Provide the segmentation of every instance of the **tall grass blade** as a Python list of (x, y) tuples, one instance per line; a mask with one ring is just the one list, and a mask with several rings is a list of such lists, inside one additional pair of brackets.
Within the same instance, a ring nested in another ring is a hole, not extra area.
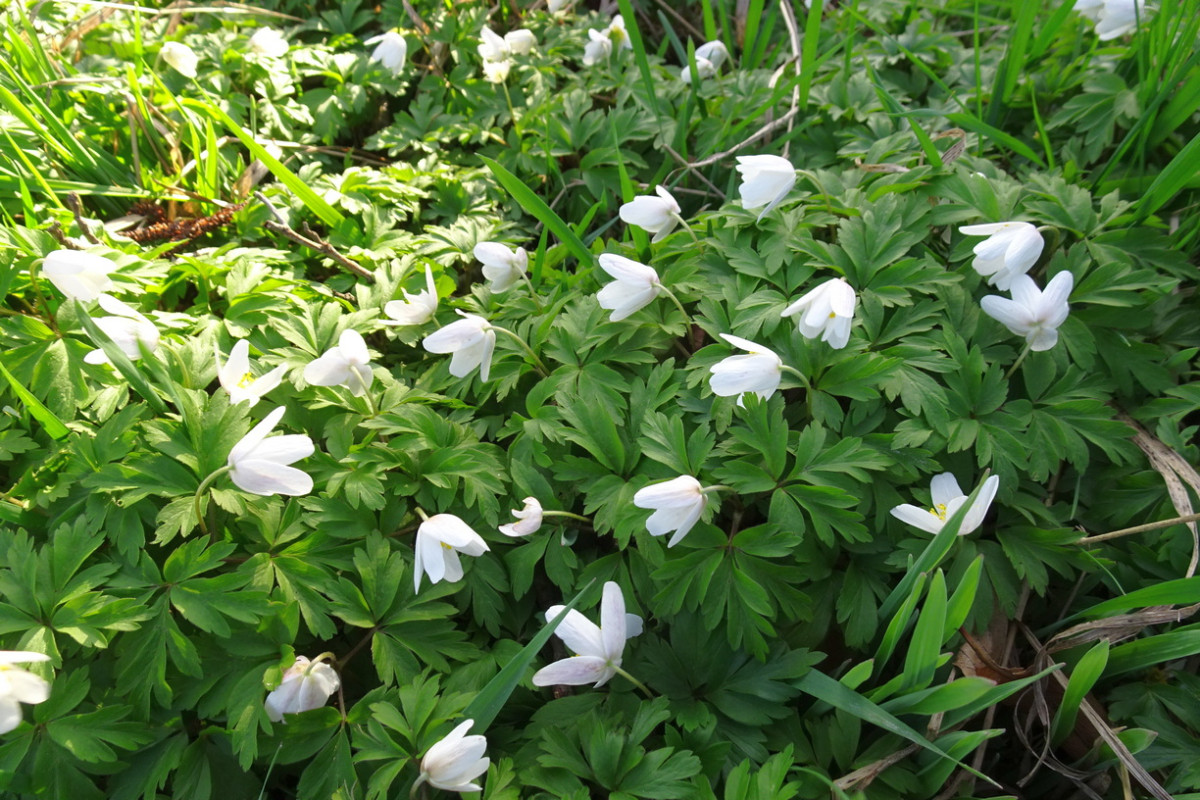
[(1200, 177), (1200, 134), (1196, 134), (1160, 173), (1137, 205), (1136, 212), (1138, 219), (1142, 220), (1155, 213), (1178, 194), (1183, 188)]
[(481, 156), (481, 160), (485, 163), (501, 185), (522, 207), (525, 211), (537, 219), (558, 238), (583, 265), (591, 266), (593, 262), (592, 254), (583, 241), (567, 223), (519, 179), (500, 164), (486, 157)]
[(39, 422), (48, 434), (55, 439), (61, 439), (68, 435), (69, 430), (61, 420), (35, 396), (16, 379), (0, 360), (0, 374), (8, 383), (13, 392), (28, 409), (32, 417)]

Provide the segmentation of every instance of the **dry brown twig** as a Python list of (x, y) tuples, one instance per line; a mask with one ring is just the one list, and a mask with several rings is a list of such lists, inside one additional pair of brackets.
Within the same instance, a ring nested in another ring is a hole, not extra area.
[(305, 225), (305, 234), (291, 228), (267, 197), (260, 192), (256, 192), (254, 196), (267, 207), (275, 219), (264, 221), (263, 227), (294, 242), (327, 256), (346, 270), (358, 277), (374, 282), (373, 274), (360, 265), (341, 254), (328, 242), (322, 239)]

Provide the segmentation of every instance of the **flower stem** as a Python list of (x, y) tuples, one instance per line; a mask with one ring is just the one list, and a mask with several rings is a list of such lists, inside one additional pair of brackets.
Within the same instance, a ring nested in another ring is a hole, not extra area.
[(1012, 377), (1016, 370), (1023, 362), (1031, 350), (1031, 343), (1027, 343), (1017, 359), (1008, 370), (1004, 376), (1006, 380)]
[(502, 327), (491, 325), (493, 330), (506, 334), (517, 341), (532, 359), (535, 367), (543, 377), (549, 377), (549, 372), (545, 365), (535, 352), (519, 335), (512, 331)]
[(540, 313), (544, 311), (544, 306), (530, 279), (526, 273), (522, 272), (521, 276), (528, 287), (532, 298), (539, 312)]
[(210, 533), (204, 520), (201, 508), (201, 498), (203, 494), (212, 484), (217, 478), (229, 471), (232, 467), (226, 466), (220, 468), (209, 475), (204, 479), (196, 491), (193, 502), (194, 511), (198, 526), (203, 534), (209, 535)]
[(554, 516), (567, 518), (589, 523), (592, 521), (587, 517), (570, 512), (558, 510), (544, 510), (542, 513), (543, 517), (549, 517)]
[(673, 219), (682, 227), (686, 230), (691, 237), (694, 243), (699, 244), (701, 243), (699, 238), (695, 232), (685, 220), (684, 220), (680, 214), (676, 213), (672, 213)]
[(674, 304), (684, 317), (685, 323), (689, 331), (692, 326), (692, 322), (690, 316), (684, 308), (678, 298), (670, 289), (665, 286), (660, 284), (660, 287), (662, 291)]
[(409, 793), (410, 800), (417, 797), (418, 791), (425, 783), (427, 779), (427, 776), (423, 771), (414, 783), (410, 790), (410, 795)]
[(629, 673), (620, 667), (614, 667), (615, 672), (628, 680), (632, 683), (646, 695), (647, 699), (654, 700), (655, 696), (647, 686), (635, 678)]
[(424, 521), (428, 521), (429, 517), (425, 511), (419, 507), (415, 507), (414, 509), (419, 517)]
[(732, 491), (732, 487), (722, 484), (712, 485), (713, 486), (702, 487), (700, 491), (702, 494), (706, 494), (711, 492)]

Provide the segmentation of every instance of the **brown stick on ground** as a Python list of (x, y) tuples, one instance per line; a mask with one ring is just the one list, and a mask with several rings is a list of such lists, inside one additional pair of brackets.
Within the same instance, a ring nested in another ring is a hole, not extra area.
[(290, 240), (329, 257), (347, 271), (358, 277), (374, 282), (373, 274), (360, 265), (341, 254), (328, 242), (322, 239), (306, 227), (307, 236), (293, 229), (284, 222), (282, 217), (270, 201), (260, 192), (256, 192), (255, 197), (267, 207), (276, 219), (264, 221), (263, 227), (270, 231)]

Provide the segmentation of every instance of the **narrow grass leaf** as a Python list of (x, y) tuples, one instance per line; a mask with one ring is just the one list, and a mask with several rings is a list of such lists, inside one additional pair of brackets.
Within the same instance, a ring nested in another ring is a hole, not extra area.
[(1101, 640), (1082, 657), (1072, 671), (1060, 705), (1056, 712), (1051, 728), (1050, 737), (1052, 745), (1057, 746), (1062, 743), (1073, 730), (1081, 704), (1103, 673), (1107, 664), (1110, 647), (1108, 640)]
[(0, 373), (8, 383), (13, 392), (27, 408), (33, 418), (39, 422), (48, 434), (55, 439), (61, 439), (68, 435), (69, 430), (61, 420), (35, 396), (14, 377), (4, 364), (0, 360)]
[(927, 577), (927, 573), (920, 573), (911, 588), (909, 593), (891, 618), (876, 652), (875, 659), (877, 671), (881, 671), (883, 666), (894, 652), (899, 642), (907, 631), (909, 622), (922, 595)]
[(583, 265), (591, 266), (593, 262), (592, 255), (578, 234), (555, 212), (522, 181), (497, 162), (481, 155), (482, 160), (505, 190), (520, 204), (525, 211), (535, 217), (563, 243)]
[[(916, 731), (866, 698), (819, 671), (812, 669), (795, 685), (798, 689), (863, 721), (901, 737), (943, 758), (951, 757)], [(960, 768), (998, 787), (994, 781), (968, 765), (952, 758)]]
[(96, 324), (78, 301), (74, 301), (76, 306), (76, 311), (81, 325), (95, 344), (102, 349), (112, 365), (129, 383), (131, 388), (144, 398), (157, 412), (166, 413), (167, 406), (151, 386), (142, 372), (134, 365), (132, 361)]
[(1188, 605), (1200, 602), (1200, 576), (1168, 581), (1143, 588), (1097, 604), (1068, 618), (1068, 620), (1078, 617), (1089, 619), (1097, 619), (1151, 606), (1162, 605)]
[(943, 635), (945, 627), (947, 596), (943, 571), (939, 569), (933, 575), (926, 593), (926, 601), (917, 620), (904, 664), (902, 689), (923, 689), (932, 682), (943, 642)]
[(559, 624), (578, 603), (596, 580), (592, 579), (564, 606), (563, 610), (545, 625), (497, 675), (484, 686), (463, 712), (464, 718), (475, 720), (474, 733), (483, 733), (488, 728), (505, 704), (515, 688)]
[(1171, 161), (1159, 174), (1138, 204), (1136, 212), (1139, 220), (1155, 213), (1178, 194), (1186, 185), (1200, 174), (1200, 133), (1197, 133), (1191, 140)]
[(1105, 674), (1108, 677), (1145, 669), (1165, 662), (1200, 654), (1200, 628), (1190, 627), (1148, 637), (1114, 647), (1110, 652)]
[(1016, 22), (1009, 40), (1004, 59), (997, 71), (988, 118), (989, 124), (996, 124), (1000, 119), (1024, 71), (1034, 22), (1041, 4), (1017, 0), (1011, 4), (1016, 10)]
[(950, 598), (947, 606), (945, 626), (943, 633), (943, 642), (949, 641), (951, 637), (964, 623), (973, 605), (979, 585), (983, 563), (983, 556), (978, 556), (969, 566)]
[(644, 42), (639, 29), (637, 18), (630, 0), (619, 0), (618, 4), (620, 12), (626, 23), (626, 29), (643, 85), (651, 104), (651, 108), (657, 118), (659, 115), (659, 104), (657, 96), (655, 83), (651, 73)]

